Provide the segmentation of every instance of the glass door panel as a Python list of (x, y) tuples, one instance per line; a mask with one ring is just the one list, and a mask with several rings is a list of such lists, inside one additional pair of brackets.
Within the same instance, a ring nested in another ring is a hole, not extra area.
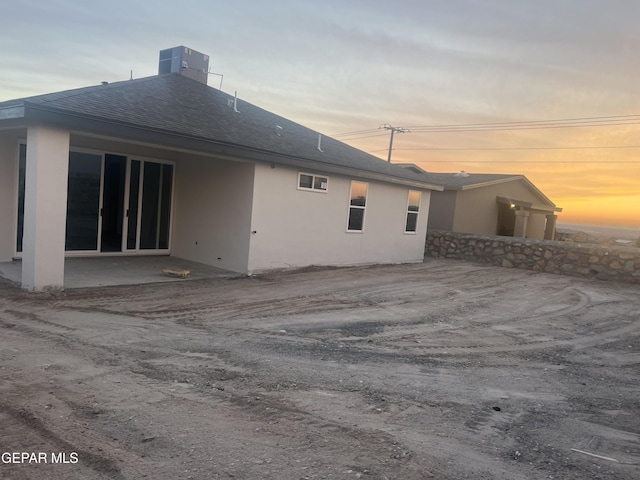
[(126, 157), (117, 155), (106, 154), (105, 157), (103, 196), (103, 200), (101, 212), (102, 220), (101, 243), (101, 252), (118, 252), (122, 250), (122, 243), (124, 211), (124, 199), (126, 172)]
[(17, 224), (16, 252), (22, 252), (23, 248), (24, 215), (25, 191), (26, 156), (26, 145), (20, 143), (19, 158), (19, 168), (18, 191), (18, 201)]
[(173, 165), (169, 164), (163, 164), (162, 167), (160, 203), (159, 222), (159, 226), (158, 247), (161, 249), (169, 249), (170, 220), (172, 193), (173, 169)]
[(65, 247), (67, 251), (94, 251), (98, 249), (99, 214), (102, 156), (88, 153), (70, 152), (69, 157), (69, 169), (67, 203), (66, 238)]
[(161, 172), (161, 165), (157, 163), (145, 162), (144, 167), (142, 202), (142, 211), (140, 237), (140, 249), (157, 249), (158, 222), (160, 191), (159, 185)]
[(126, 250), (134, 250), (138, 248), (137, 244), (138, 234), (137, 227), (138, 225), (139, 200), (141, 172), (141, 162), (138, 160), (131, 160), (130, 164), (129, 185), (128, 207), (126, 215), (127, 219), (127, 237)]
[(170, 214), (172, 191), (173, 165), (145, 161), (143, 167), (142, 194), (142, 207), (140, 225), (140, 249), (169, 249)]

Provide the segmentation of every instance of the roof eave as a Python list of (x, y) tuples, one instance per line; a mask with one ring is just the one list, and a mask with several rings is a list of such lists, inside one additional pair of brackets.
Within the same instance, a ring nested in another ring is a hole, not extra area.
[(354, 168), (341, 166), (275, 152), (193, 136), (121, 122), (105, 120), (105, 119), (47, 107), (42, 105), (24, 102), (24, 117), (28, 119), (61, 125), (79, 133), (85, 132), (113, 138), (146, 143), (176, 149), (216, 155), (243, 160), (249, 160), (318, 170), (329, 173), (352, 176), (426, 190), (442, 191), (444, 187), (430, 183)]
[(515, 206), (524, 208), (528, 210), (535, 210), (547, 212), (562, 212), (562, 208), (556, 206), (552, 203), (548, 205), (540, 204), (514, 199), (509, 198), (501, 196), (497, 196), (496, 199), (498, 203), (503, 204)]
[(24, 104), (15, 104), (17, 105), (12, 105), (0, 107), (0, 121), (5, 120), (9, 120), (20, 119), (25, 117), (25, 108)]
[(457, 190), (467, 190), (489, 186), (495, 185), (525, 178), (524, 176), (520, 175), (514, 175), (505, 178), (482, 182), (451, 188)]

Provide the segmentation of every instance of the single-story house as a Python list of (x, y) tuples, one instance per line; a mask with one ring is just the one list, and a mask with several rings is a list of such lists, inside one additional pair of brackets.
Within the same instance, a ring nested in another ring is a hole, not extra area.
[(416, 262), (423, 258), (431, 191), (443, 188), (429, 183), (424, 175), (389, 163), (207, 85), (208, 57), (182, 46), (160, 52), (159, 75), (0, 102), (0, 246), (0, 262), (22, 259), (22, 286), (29, 291), (63, 287), (65, 257), (73, 255), (170, 255), (246, 274), (282, 268), (321, 265)]
[(557, 220), (557, 213), (562, 211), (531, 182), (524, 175), (494, 174), (470, 174), (464, 171), (456, 173), (428, 173), (414, 164), (401, 164), (406, 168), (417, 173), (423, 173), (427, 181), (443, 187), (442, 191), (432, 192), (428, 224), (428, 231), (442, 230), (457, 233), (469, 233), (541, 239), (554, 239)]

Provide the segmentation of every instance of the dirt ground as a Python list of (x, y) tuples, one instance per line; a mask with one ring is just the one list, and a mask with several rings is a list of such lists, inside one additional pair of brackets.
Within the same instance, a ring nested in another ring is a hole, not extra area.
[[(640, 471), (640, 288), (445, 260), (428, 260), (424, 264), (307, 270), (236, 279), (223, 279), (128, 287), (70, 290), (56, 295), (28, 294), (0, 282), (0, 477), (10, 479), (446, 479), (639, 479)], [(44, 453), (44, 461), (15, 463), (10, 453)], [(67, 463), (52, 463), (51, 453), (65, 456)]]

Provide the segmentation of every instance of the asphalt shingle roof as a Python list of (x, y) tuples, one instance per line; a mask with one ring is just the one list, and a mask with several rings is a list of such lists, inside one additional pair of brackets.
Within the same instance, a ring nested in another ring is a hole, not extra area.
[(422, 183), (430, 182), (429, 177), (387, 162), (329, 137), (322, 136), (321, 153), (318, 149), (318, 132), (237, 98), (237, 113), (233, 107), (234, 97), (221, 91), (177, 74), (166, 74), (141, 79), (124, 81), (41, 95), (0, 103), (0, 107), (16, 105), (32, 106), (59, 113), (70, 114), (95, 120), (105, 121), (171, 135), (178, 135), (233, 146), (239, 146), (312, 161), (321, 169), (323, 164), (350, 168)]

